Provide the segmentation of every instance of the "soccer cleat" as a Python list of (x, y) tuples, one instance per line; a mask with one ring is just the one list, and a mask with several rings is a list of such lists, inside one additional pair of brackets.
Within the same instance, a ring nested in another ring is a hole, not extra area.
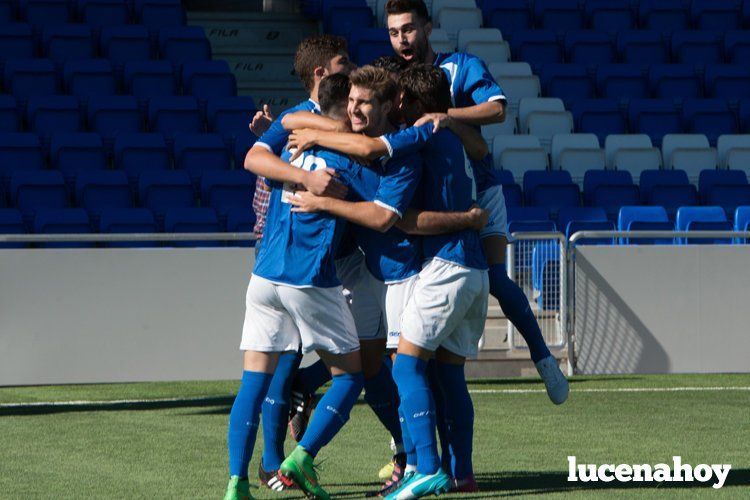
[(391, 475), (380, 489), (376, 491), (367, 493), (366, 497), (385, 496), (396, 489), (405, 477), (406, 459), (406, 453), (397, 453), (393, 458), (390, 464), (392, 468), (392, 472)]
[(303, 448), (297, 446), (281, 465), (280, 470), (281, 474), (292, 480), (305, 494), (309, 498), (319, 500), (330, 500), (329, 494), (319, 485), (317, 475), (313, 463), (313, 457), (306, 452)]
[(432, 495), (438, 495), (449, 492), (451, 488), (451, 477), (439, 469), (436, 473), (428, 475), (416, 473), (404, 480), (399, 488), (386, 496), (386, 500), (410, 500)]
[(237, 476), (231, 476), (227, 488), (224, 498), (224, 500), (253, 500), (253, 496), (249, 493), (249, 483), (247, 479), (241, 479)]
[(473, 475), (471, 475), (465, 479), (459, 480), (454, 479), (450, 493), (474, 493), (479, 491), (478, 485)]
[(312, 406), (314, 395), (306, 395), (300, 392), (292, 391), (292, 402), (289, 422), (288, 424), (291, 437), (297, 442), (301, 440), (307, 428), (312, 410)]
[(281, 474), (279, 470), (267, 471), (263, 469), (262, 464), (259, 464), (258, 473), (260, 482), (263, 486), (276, 492), (280, 492), (292, 489), (296, 489), (296, 485), (290, 480), (288, 478)]
[(395, 454), (397, 454), (397, 448), (394, 440), (391, 436), (390, 445), (390, 449), (394, 452), (394, 456), (392, 460), (387, 464), (380, 469), (378, 475), (379, 479), (384, 481), (390, 479), (393, 473), (394, 468)]
[(554, 404), (559, 405), (563, 403), (567, 400), (569, 392), (569, 383), (561, 371), (556, 361), (551, 355), (536, 363), (536, 367), (545, 385), (548, 396)]

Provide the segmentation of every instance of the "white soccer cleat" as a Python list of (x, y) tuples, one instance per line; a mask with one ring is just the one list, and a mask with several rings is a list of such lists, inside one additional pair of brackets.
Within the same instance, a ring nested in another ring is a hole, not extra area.
[(563, 403), (567, 400), (569, 393), (569, 384), (559, 367), (554, 357), (551, 355), (537, 362), (535, 365), (545, 385), (548, 396), (554, 404), (559, 405)]

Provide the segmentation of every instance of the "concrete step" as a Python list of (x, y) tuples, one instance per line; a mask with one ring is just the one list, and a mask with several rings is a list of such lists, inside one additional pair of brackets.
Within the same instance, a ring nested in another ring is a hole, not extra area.
[[(466, 363), (466, 378), (493, 378), (527, 376), (538, 376), (536, 369), (529, 356), (527, 351), (513, 351), (497, 349), (483, 349), (477, 359), (469, 359)], [(568, 374), (568, 359), (567, 350), (557, 349), (550, 349), (553, 355), (564, 373)]]

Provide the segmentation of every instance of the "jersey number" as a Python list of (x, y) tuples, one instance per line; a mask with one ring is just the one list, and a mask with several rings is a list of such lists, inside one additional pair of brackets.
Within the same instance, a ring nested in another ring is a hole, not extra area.
[[(323, 158), (319, 158), (313, 155), (304, 153), (296, 159), (290, 164), (298, 168), (301, 168), (307, 171), (312, 171), (318, 169), (323, 169), (327, 168), (326, 162)], [(299, 190), (302, 186), (290, 183), (284, 183), (281, 200), (284, 203), (290, 203), (289, 198), (294, 195), (295, 191)]]

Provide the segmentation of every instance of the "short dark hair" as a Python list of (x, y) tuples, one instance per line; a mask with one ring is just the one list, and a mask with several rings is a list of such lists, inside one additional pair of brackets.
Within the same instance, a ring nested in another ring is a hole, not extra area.
[(328, 76), (321, 81), (318, 91), (318, 99), (322, 113), (327, 115), (331, 110), (337, 106), (346, 105), (351, 86), (350, 78), (343, 74), (334, 74)]
[(305, 39), (298, 45), (295, 56), (294, 65), (295, 71), (308, 91), (312, 90), (314, 83), (314, 72), (317, 67), (326, 67), (331, 60), (338, 55), (347, 54), (347, 41), (342, 37), (326, 34), (312, 36)]
[(426, 64), (415, 64), (406, 69), (399, 77), (399, 83), (403, 92), (403, 100), (407, 102), (412, 101), (418, 101), (422, 103), (428, 113), (437, 112), (446, 113), (451, 106), (451, 100), (450, 85), (446, 76), (442, 69)]
[(388, 56), (383, 56), (379, 57), (371, 62), (370, 65), (375, 67), (384, 69), (390, 73), (394, 73), (399, 74), (410, 64), (402, 58), (398, 56), (392, 55)]
[(387, 15), (401, 14), (413, 12), (424, 22), (429, 22), (431, 19), (426, 6), (423, 0), (388, 0), (386, 4), (385, 9)]
[(368, 89), (374, 93), (374, 97), (381, 103), (385, 102), (392, 101), (396, 98), (398, 91), (398, 86), (386, 70), (368, 65), (360, 68), (351, 73), (350, 78), (352, 86), (356, 86)]

